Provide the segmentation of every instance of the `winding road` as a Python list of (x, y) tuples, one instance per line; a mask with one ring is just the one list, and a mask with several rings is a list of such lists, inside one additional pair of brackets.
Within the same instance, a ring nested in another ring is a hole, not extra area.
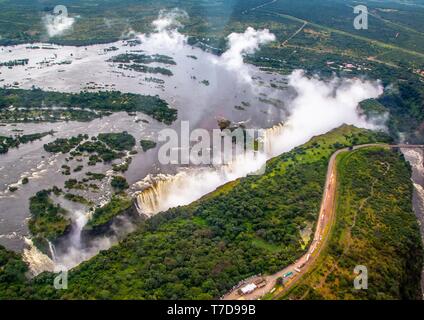
[(264, 287), (257, 289), (250, 293), (241, 296), (238, 292), (239, 286), (223, 296), (222, 300), (254, 300), (262, 298), (265, 294), (274, 292), (277, 279), (292, 271), (293, 275), (284, 279), (284, 286), (280, 291), (276, 292), (279, 296), (283, 295), (289, 289), (311, 268), (319, 256), (326, 244), (329, 237), (331, 228), (335, 221), (335, 203), (337, 184), (337, 175), (336, 158), (340, 153), (352, 150), (356, 150), (362, 148), (379, 146), (390, 148), (424, 148), (424, 145), (398, 145), (376, 144), (366, 144), (355, 146), (352, 148), (346, 148), (338, 150), (331, 155), (328, 165), (325, 186), (316, 228), (313, 240), (307, 252), (295, 262), (274, 274), (266, 276), (249, 279), (249, 284), (261, 279), (265, 279), (266, 283)]

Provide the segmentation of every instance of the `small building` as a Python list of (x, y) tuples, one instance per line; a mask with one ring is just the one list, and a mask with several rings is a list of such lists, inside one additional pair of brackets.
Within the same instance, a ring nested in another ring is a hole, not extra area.
[(247, 284), (247, 285), (243, 287), (238, 290), (239, 294), (242, 295), (248, 294), (254, 291), (254, 289), (255, 291), (257, 287), (254, 283), (251, 283)]
[(259, 279), (255, 281), (254, 280), (254, 284), (258, 287), (256, 288), (261, 288), (267, 285), (265, 284), (267, 283), (265, 279), (263, 278), (261, 278)]

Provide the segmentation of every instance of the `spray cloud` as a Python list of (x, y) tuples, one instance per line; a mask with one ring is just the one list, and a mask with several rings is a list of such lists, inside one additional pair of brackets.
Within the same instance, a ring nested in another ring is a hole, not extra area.
[(54, 8), (53, 13), (55, 14), (48, 14), (43, 17), (43, 22), (49, 36), (50, 37), (58, 36), (63, 35), (66, 31), (70, 30), (75, 22), (75, 18), (68, 16), (68, 12), (66, 7), (62, 5), (59, 5)]
[(250, 78), (242, 57), (246, 54), (252, 54), (258, 50), (260, 45), (266, 44), (276, 39), (274, 34), (270, 33), (268, 29), (260, 30), (256, 30), (249, 26), (244, 33), (231, 33), (227, 38), (229, 47), (217, 61), (225, 65), (229, 70), (241, 73), (244, 80), (249, 82)]
[(289, 86), (293, 88), (296, 92), (296, 96), (291, 102), (289, 106), (289, 116), (285, 123), (285, 128), (274, 144), (273, 156), (279, 154), (306, 142), (315, 135), (323, 134), (343, 124), (350, 124), (358, 127), (370, 129), (382, 129), (384, 128), (368, 120), (362, 115), (358, 106), (361, 101), (372, 98), (376, 98), (383, 93), (383, 88), (380, 82), (355, 79), (343, 79), (336, 77), (328, 82), (316, 77), (307, 77), (303, 70), (295, 70), (289, 77)]

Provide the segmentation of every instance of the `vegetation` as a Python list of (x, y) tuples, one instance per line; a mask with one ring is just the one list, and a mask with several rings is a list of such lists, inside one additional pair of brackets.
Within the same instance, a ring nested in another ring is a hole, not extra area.
[(60, 172), (64, 175), (68, 175), (67, 176), (71, 175), (71, 168), (67, 165), (62, 165), (62, 172)]
[(96, 113), (92, 111), (84, 110), (75, 110), (70, 108), (66, 109), (4, 109), (0, 109), (0, 121), (7, 123), (25, 123), (32, 122), (39, 123), (44, 122), (75, 121), (87, 122), (99, 117), (106, 116), (110, 115), (110, 112), (104, 112)]
[(164, 55), (157, 54), (153, 55), (127, 53), (125, 54), (121, 54), (117, 56), (113, 57), (109, 60), (110, 62), (119, 63), (118, 68), (129, 70), (133, 70), (137, 72), (156, 74), (161, 74), (167, 76), (172, 76), (173, 74), (170, 70), (162, 67), (151, 67), (142, 64), (159, 63), (170, 65), (176, 65), (175, 61), (171, 57)]
[[(82, 286), (88, 289), (84, 293), (72, 288), (63, 294), (63, 298), (113, 297), (118, 298), (216, 298), (240, 280), (257, 273), (273, 272), (293, 261), (303, 253), (301, 237), (299, 231), (315, 220), (320, 205), (328, 159), (335, 149), (336, 142), (343, 146), (349, 145), (354, 141), (360, 144), (377, 140), (372, 133), (347, 126), (334, 131), (269, 162), (265, 176), (254, 176), (239, 180), (224, 191), (212, 194), (188, 207), (172, 209), (151, 219), (119, 245), (83, 264), (70, 274), (70, 283), (75, 283), (75, 288)], [(118, 285), (117, 277), (122, 278), (129, 273), (144, 275), (136, 281)], [(89, 280), (95, 272), (97, 283), (89, 285)], [(94, 286), (100, 286), (100, 290), (93, 290)]]
[(14, 252), (8, 251), (2, 246), (0, 244), (0, 300), (9, 299), (22, 299), (22, 296), (20, 292), (21, 288), (23, 288), (22, 284), (26, 281), (25, 273), (29, 270), (27, 266), (22, 260), (22, 257), (18, 254)]
[(125, 158), (124, 162), (123, 162), (119, 164), (113, 164), (112, 169), (116, 172), (126, 172), (128, 170), (130, 163), (131, 165), (132, 159), (131, 157), (126, 157), (128, 158)]
[(119, 63), (130, 63), (141, 64), (160, 63), (164, 64), (175, 65), (176, 64), (172, 57), (171, 57), (164, 55), (156, 54), (152, 55), (127, 53), (125, 54), (121, 54), (117, 56), (113, 57), (109, 60), (110, 62)]
[[(101, 133), (96, 137), (92, 137), (89, 141), (89, 136), (86, 134), (80, 134), (77, 136), (66, 139), (67, 138), (60, 138), (48, 144), (44, 145), (44, 149), (49, 152), (56, 153), (69, 153), (73, 156), (86, 156), (89, 154), (88, 165), (93, 166), (102, 161), (107, 162), (126, 156), (122, 151), (131, 151), (136, 143), (136, 139), (125, 131), (121, 133)], [(62, 174), (66, 175), (70, 175), (71, 168), (67, 165), (63, 165), (62, 168), (63, 169)], [(79, 165), (72, 171), (77, 172), (83, 170), (83, 165)], [(126, 164), (127, 168), (130, 162), (127, 158)], [(77, 159), (77, 161), (82, 161), (82, 159)]]
[[(258, 53), (246, 56), (245, 60), (265, 70), (285, 74), (300, 68), (311, 74), (317, 73), (324, 77), (330, 77), (334, 74), (345, 77), (366, 77), (379, 80), (393, 90), (388, 90), (378, 100), (383, 107), (382, 113), (389, 112), (389, 125), (392, 136), (397, 138), (400, 131), (403, 138), (412, 143), (424, 143), (423, 99), (424, 95), (423, 77), (424, 49), (423, 23), (424, 11), (421, 7), (395, 1), (383, 3), (366, 0), (365, 3), (372, 14), (369, 18), (373, 27), (365, 32), (352, 28), (352, 6), (356, 5), (354, 0), (341, 1), (331, 0), (316, 1), (306, 0), (293, 1), (287, 0), (270, 1), (263, 7), (263, 0), (238, 0), (199, 2), (194, 0), (185, 0), (178, 3), (179, 8), (188, 12), (190, 21), (183, 21), (187, 25), (179, 30), (188, 36), (189, 44), (220, 55), (227, 47), (226, 37), (232, 32), (242, 32), (249, 26), (256, 28), (267, 28), (276, 35), (277, 40), (262, 48)], [(51, 42), (79, 45), (112, 42), (120, 38), (128, 23), (138, 32), (151, 32), (151, 21), (155, 19), (160, 9), (171, 6), (169, 0), (160, 0), (155, 2), (128, 0), (111, 0), (105, 5), (98, 0), (93, 0), (89, 7), (83, 0), (78, 0), (66, 5), (71, 13), (82, 16), (69, 34), (52, 38)], [(19, 16), (15, 21), (26, 21), (27, 24), (0, 23), (1, 43), (6, 44), (38, 41), (45, 33), (33, 12), (53, 11), (54, 4), (41, 7), (34, 0), (27, 0), (16, 12), (13, 1), (0, 2), (1, 14), (7, 22), (11, 16)], [(61, 110), (42, 111), (36, 109), (24, 110), (8, 110), (4, 108), (0, 114), (0, 121), (58, 121), (62, 119), (77, 119), (84, 121), (101, 116), (87, 110)], [(113, 57), (117, 62), (127, 66), (142, 63), (146, 64), (153, 60), (172, 64), (167, 56), (127, 53)], [(106, 28), (105, 18), (114, 18), (118, 13), (123, 23), (117, 22)], [(176, 118), (176, 110), (156, 116), (172, 121), (167, 117)], [(128, 45), (138, 44), (139, 40), (127, 40)], [(119, 106), (124, 111), (135, 109)], [(223, 16), (227, 24), (222, 25)]]
[(97, 163), (102, 162), (102, 159), (96, 154), (92, 155), (89, 156), (88, 166), (95, 166)]
[(45, 151), (53, 153), (68, 153), (73, 149), (78, 146), (81, 142), (87, 139), (88, 139), (88, 135), (80, 134), (78, 136), (69, 138), (70, 139), (63, 138), (59, 138), (52, 142), (44, 145), (44, 147)]
[(76, 190), (88, 190), (92, 189), (92, 190), (96, 191), (100, 188), (97, 185), (92, 183), (90, 184), (86, 183), (91, 180), (88, 178), (86, 178), (81, 181), (79, 181), (76, 179), (70, 179), (66, 181), (65, 182), (65, 188), (69, 190), (73, 189)]
[[(115, 91), (89, 92), (83, 92), (76, 94), (44, 91), (40, 89), (25, 90), (23, 89), (0, 89), (0, 120), (12, 122), (47, 121), (59, 121), (68, 120), (89, 121), (96, 118), (110, 114), (110, 112), (142, 112), (160, 121), (170, 125), (177, 117), (177, 111), (168, 107), (168, 103), (156, 96), (146, 96)], [(44, 109), (54, 108), (56, 110), (44, 110)], [(13, 110), (7, 109), (13, 105)], [(59, 113), (58, 108), (64, 110)], [(32, 116), (33, 111), (37, 111)], [(39, 109), (43, 106), (43, 110)]]
[(125, 132), (119, 133), (103, 133), (99, 134), (97, 138), (111, 148), (117, 150), (122, 151), (126, 150), (130, 151), (135, 146), (136, 142), (133, 136), (124, 131)]
[(409, 77), (406, 81), (399, 81), (393, 89), (388, 91), (385, 95), (378, 99), (379, 104), (385, 108), (384, 112), (390, 112), (391, 115), (388, 124), (391, 135), (396, 136), (400, 133), (405, 134), (407, 140), (413, 143), (422, 143), (424, 139), (424, 93), (422, 80)]
[(99, 181), (103, 180), (106, 176), (105, 174), (99, 173), (87, 172), (86, 174), (89, 178), (91, 180), (99, 180)]
[(77, 150), (80, 152), (86, 152), (90, 154), (95, 153), (95, 154), (90, 156), (89, 161), (89, 166), (91, 163), (95, 165), (98, 162), (104, 161), (105, 162), (109, 162), (115, 159), (119, 158), (124, 155), (108, 148), (105, 144), (100, 141), (91, 142), (93, 141), (87, 141), (82, 144), (78, 146)]
[[(0, 297), (63, 298), (216, 298), (241, 279), (258, 272), (272, 272), (299, 256), (306, 245), (299, 233), (315, 221), (329, 155), (338, 148), (364, 142), (387, 141), (385, 137), (347, 127), (343, 127), (270, 161), (265, 176), (245, 178), (229, 184), (188, 207), (172, 209), (146, 222), (139, 230), (117, 246), (85, 263), (70, 273), (70, 289), (62, 292), (51, 288), (53, 274), (42, 275), (29, 284), (16, 281), (3, 283), (1, 261), (0, 266)], [(266, 2), (262, 0), (214, 0), (209, 1), (179, 0), (178, 7), (188, 12), (190, 21), (178, 30), (189, 36), (189, 44), (220, 55), (226, 48), (228, 33), (242, 32), (249, 26), (259, 29), (267, 28), (276, 35), (276, 41), (244, 59), (264, 70), (285, 74), (299, 68), (324, 76), (365, 77), (382, 80), (387, 89), (380, 98), (364, 102), (362, 108), (367, 116), (388, 114), (390, 135), (415, 143), (424, 143), (424, 92), (422, 68), (424, 62), (423, 9), (416, 4), (402, 1), (364, 1), (372, 14), (369, 18), (373, 27), (365, 33), (352, 27), (352, 7), (357, 1), (315, 0), (282, 0)], [(419, 256), (419, 248), (414, 247), (416, 230), (410, 219), (410, 209), (404, 201), (394, 202), (394, 198), (410, 196), (405, 178), (408, 174), (401, 161), (383, 152), (379, 156), (396, 169), (387, 173), (400, 176), (400, 184), (395, 184), (389, 175), (386, 189), (377, 178), (384, 166), (370, 153), (371, 166), (366, 166), (360, 151), (344, 161), (360, 162), (362, 171), (349, 168), (341, 192), (359, 187), (358, 192), (348, 193), (340, 215), (343, 223), (335, 228), (335, 243), (329, 250), (329, 263), (340, 260), (321, 288), (308, 290), (328, 266), (325, 261), (310, 282), (291, 295), (306, 294), (306, 298), (329, 297), (328, 288), (336, 286), (345, 297), (351, 298), (351, 262), (358, 257), (359, 249), (371, 249), (363, 258), (383, 270), (374, 281), (376, 291), (361, 293), (367, 297), (411, 297), (415, 296), (414, 279), (418, 258), (404, 258), (410, 250)], [(171, 123), (178, 113), (157, 97), (148, 97), (112, 92), (65, 94), (32, 90), (0, 89), (0, 122), (25, 122), (74, 120), (87, 121), (121, 111), (145, 113), (160, 121)], [(147, 1), (133, 0), (84, 1), (74, 0), (66, 4), (71, 16), (79, 16), (72, 30), (62, 36), (52, 37), (48, 41), (71, 45), (112, 42), (121, 38), (129, 25), (137, 32), (152, 31), (151, 23), (161, 8), (175, 6), (168, 0)], [(45, 41), (45, 31), (38, 17), (52, 11), (56, 3), (22, 0), (17, 11), (15, 1), (0, 1), (0, 45)], [(121, 67), (141, 72), (173, 75), (167, 68), (145, 66), (151, 62), (172, 64), (170, 57), (127, 54), (116, 58)], [(93, 141), (75, 152), (90, 152), (89, 165), (115, 159), (121, 155), (101, 142)], [(373, 219), (369, 227), (363, 227), (364, 221), (356, 201), (362, 201), (364, 211)], [(366, 201), (363, 193), (375, 182), (376, 193), (374, 201)], [(67, 180), (68, 187), (87, 188), (84, 182)], [(388, 241), (388, 248), (380, 253), (376, 240)], [(349, 231), (353, 211), (358, 211), (357, 225)], [(340, 244), (351, 243), (345, 256)], [(395, 257), (394, 264), (388, 264), (387, 258), (391, 253)], [(105, 178), (87, 174), (87, 180)], [(5, 68), (16, 66), (15, 62), (5, 62)], [(46, 111), (39, 106), (60, 106)], [(139, 40), (129, 40), (126, 45), (138, 44)], [(121, 171), (126, 168), (118, 165), (114, 169)], [(243, 111), (244, 105), (234, 107)], [(117, 50), (111, 46), (106, 52)], [(162, 83), (156, 77), (152, 82)], [(360, 180), (354, 180), (353, 171)], [(276, 101), (262, 99), (271, 104)]]
[(144, 152), (146, 152), (148, 150), (156, 147), (156, 142), (149, 140), (140, 140), (140, 144)]
[(129, 188), (129, 186), (125, 178), (126, 177), (119, 176), (115, 176), (112, 178), (111, 185), (116, 191), (120, 192), (124, 190)]
[(173, 76), (173, 75), (172, 71), (166, 68), (162, 67), (152, 67), (144, 65), (138, 64), (131, 64), (127, 65), (125, 64), (121, 64), (117, 67), (126, 70), (131, 70), (142, 73), (159, 74), (166, 76)]
[(0, 154), (3, 154), (8, 152), (9, 148), (15, 148), (19, 147), (20, 144), (25, 144), (33, 141), (38, 140), (48, 135), (53, 135), (54, 131), (51, 131), (47, 132), (39, 133), (24, 135), (18, 135), (14, 137), (10, 137), (0, 136)]
[[(152, 77), (145, 77), (145, 79), (143, 79), (147, 82), (155, 83), (157, 84), (162, 85), (166, 82), (163, 80), (158, 78)], [(146, 120), (143, 119), (143, 120), (138, 119), (137, 121), (141, 121), (145, 122)]]
[(85, 227), (86, 230), (97, 228), (106, 224), (110, 223), (111, 220), (117, 216), (121, 215), (132, 206), (132, 200), (125, 196), (120, 196), (116, 195), (104, 206), (96, 209), (92, 217)]
[(83, 165), (79, 165), (75, 168), (74, 168), (73, 172), (78, 172), (82, 171), (83, 167)]
[[(318, 261), (317, 265), (290, 291), (287, 297), (293, 299), (421, 299), (420, 280), (423, 261), (423, 251), (417, 221), (412, 210), (412, 185), (410, 179), (410, 169), (400, 153), (380, 148), (367, 148), (340, 155), (338, 161), (338, 176), (339, 182), (337, 200), (336, 224), (332, 231), (328, 246)], [(355, 290), (352, 284), (356, 275), (353, 271), (356, 265), (365, 265), (368, 269), (368, 290)]]
[(86, 199), (82, 196), (70, 193), (66, 193), (64, 196), (64, 198), (70, 201), (76, 202), (84, 205), (89, 206), (93, 205), (94, 204), (90, 201)]
[(14, 60), (5, 62), (0, 62), (0, 67), (4, 67), (5, 66), (11, 68), (15, 66), (23, 66), (28, 64), (29, 60), (30, 59), (18, 59)]
[[(182, 22), (186, 25), (180, 31), (209, 46), (221, 48), (225, 45), (224, 38), (232, 31), (244, 30), (249, 25), (256, 28), (267, 27), (276, 34), (279, 42), (284, 41), (299, 28), (304, 20), (309, 21), (308, 29), (320, 27), (321, 34), (301, 33), (297, 35), (314, 49), (318, 49), (317, 40), (325, 41), (325, 44), (339, 48), (342, 43), (351, 51), (360, 51), (365, 58), (375, 51), (385, 53), (380, 59), (399, 59), (403, 57), (393, 57), (394, 53), (407, 55), (409, 51), (423, 51), (423, 36), (420, 32), (423, 28), (424, 13), (421, 7), (397, 1), (382, 3), (365, 0), (364, 3), (373, 14), (369, 19), (372, 26), (365, 34), (359, 30), (352, 28), (352, 7), (357, 3), (353, 0), (343, 1), (328, 0), (318, 1), (299, 0), (295, 2), (288, 0), (279, 0), (260, 7), (264, 4), (264, 0), (229, 0), (224, 2), (217, 0), (199, 3), (195, 0), (186, 0), (178, 2), (179, 8), (187, 11), (191, 20)], [(53, 37), (48, 41), (71, 45), (85, 45), (95, 43), (110, 43), (118, 40), (129, 25), (137, 32), (148, 32), (152, 30), (151, 21), (156, 18), (160, 8), (173, 8), (176, 4), (168, 0), (148, 1), (126, 0), (109, 0), (106, 5), (100, 0), (92, 0), (89, 5), (82, 0), (66, 3), (70, 16), (81, 16), (70, 32), (60, 36)], [(21, 43), (38, 42), (45, 37), (45, 29), (38, 19), (41, 15), (52, 12), (55, 4), (51, 2), (40, 4), (34, 0), (29, 0), (21, 4), (18, 11), (12, 1), (2, 1), (0, 4), (2, 11), (0, 18), (4, 21), (0, 26), (0, 32), (3, 36), (0, 45)], [(363, 44), (366, 40), (375, 42), (368, 49)], [(355, 48), (356, 44), (349, 46), (349, 40), (360, 42), (359, 46)], [(114, 22), (111, 26), (105, 19)], [(380, 42), (388, 45), (380, 46)], [(398, 51), (398, 47), (405, 49)]]
[(28, 223), (29, 230), (34, 237), (40, 239), (53, 240), (65, 234), (69, 229), (71, 224), (70, 220), (66, 217), (67, 211), (57, 204), (54, 204), (50, 197), (52, 190), (43, 190), (36, 193), (36, 195), (30, 198), (30, 209), (31, 217)]

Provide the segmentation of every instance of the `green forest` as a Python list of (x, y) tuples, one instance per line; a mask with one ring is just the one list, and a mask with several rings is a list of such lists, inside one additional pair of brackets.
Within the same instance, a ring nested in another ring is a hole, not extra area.
[[(0, 88), (0, 121), (22, 122), (37, 121), (40, 117), (39, 113), (36, 118), (28, 118), (28, 112), (42, 108), (62, 108), (68, 110), (70, 118), (67, 120), (89, 121), (96, 118), (110, 114), (112, 112), (142, 112), (166, 124), (171, 124), (177, 117), (177, 110), (168, 107), (168, 103), (156, 96), (150, 96), (127, 93), (122, 93), (118, 91), (84, 92), (76, 94), (45, 91), (38, 89), (27, 90), (21, 89), (4, 89)], [(42, 115), (48, 112), (46, 120), (59, 121), (54, 116), (50, 117), (50, 112), (43, 110)], [(14, 110), (8, 110), (13, 104)], [(20, 118), (27, 118), (24, 120), (19, 121)]]
[[(417, 221), (412, 209), (412, 193), (413, 189), (410, 179), (410, 166), (399, 152), (374, 147), (343, 153), (338, 157), (338, 178), (336, 222), (331, 233), (328, 245), (316, 264), (284, 298), (293, 299), (369, 299), (373, 300), (412, 299), (421, 299), (420, 279), (423, 262), (423, 250)], [(353, 269), (358, 265), (365, 265), (368, 271), (368, 290), (355, 290), (353, 281), (356, 276)]]
[[(31, 217), (28, 223), (29, 230), (33, 236), (33, 241), (40, 249), (45, 250), (47, 245), (46, 241), (53, 241), (70, 231), (71, 221), (67, 216), (67, 211), (58, 204), (55, 204), (50, 197), (52, 190), (41, 190), (32, 197), (30, 199), (30, 209)], [(61, 192), (59, 189), (55, 188), (53, 191), (57, 194)]]
[(54, 134), (53, 130), (48, 132), (44, 132), (40, 133), (29, 134), (10, 136), (0, 136), (0, 154), (3, 154), (8, 152), (10, 148), (17, 148), (22, 144), (26, 144), (32, 142), (36, 140), (39, 140), (48, 135), (52, 135)]
[(113, 218), (121, 214), (130, 208), (133, 204), (132, 200), (126, 196), (122, 195), (114, 195), (110, 201), (106, 205), (95, 210), (92, 217), (88, 223), (85, 227), (85, 229), (90, 230), (100, 227), (106, 224), (110, 223)]
[(137, 230), (117, 245), (75, 268), (69, 273), (69, 290), (57, 291), (52, 286), (54, 274), (45, 273), (29, 282), (14, 282), (12, 286), (19, 298), (42, 299), (50, 298), (71, 299), (89, 298), (94, 299), (210, 299), (219, 297), (242, 279), (258, 273), (271, 273), (292, 262), (304, 252), (305, 244), (299, 232), (308, 224), (313, 224), (318, 214), (329, 157), (337, 149), (341, 147), (379, 141), (388, 143), (389, 139), (386, 135), (348, 126), (343, 126), (324, 135), (314, 138), (308, 143), (269, 161), (264, 175), (247, 177), (228, 184), (188, 206), (171, 209), (141, 223)]

